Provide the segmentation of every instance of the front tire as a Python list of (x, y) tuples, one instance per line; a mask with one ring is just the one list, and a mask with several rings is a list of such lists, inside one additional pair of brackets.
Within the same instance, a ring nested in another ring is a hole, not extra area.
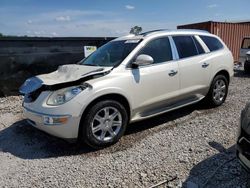
[(116, 101), (112, 100), (107, 100), (98, 102), (91, 107), (86, 114), (82, 125), (82, 138), (85, 143), (92, 147), (96, 149), (100, 149), (111, 145), (117, 142), (121, 138), (125, 131), (126, 127), (128, 123), (128, 117), (127, 112), (123, 105)]
[(223, 75), (217, 75), (213, 80), (208, 93), (205, 99), (206, 99), (206, 102), (213, 107), (216, 107), (222, 105), (226, 99), (228, 92), (228, 84), (229, 86), (228, 79)]

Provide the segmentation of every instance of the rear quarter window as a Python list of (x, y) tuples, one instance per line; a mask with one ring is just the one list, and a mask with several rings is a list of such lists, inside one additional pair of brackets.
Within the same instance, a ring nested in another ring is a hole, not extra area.
[(250, 38), (245, 38), (244, 40), (243, 38), (242, 47), (240, 48), (245, 49), (250, 49)]
[(200, 36), (200, 37), (212, 53), (212, 51), (215, 51), (223, 48), (223, 45), (217, 38), (208, 36)]

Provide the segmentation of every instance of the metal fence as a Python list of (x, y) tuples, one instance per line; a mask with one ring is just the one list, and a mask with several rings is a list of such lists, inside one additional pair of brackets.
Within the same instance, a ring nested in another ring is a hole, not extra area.
[(19, 86), (29, 77), (39, 74), (47, 73), (56, 70), (59, 65), (76, 63), (84, 58), (84, 46), (94, 46), (98, 47), (115, 38), (97, 37), (93, 38), (87, 37), (62, 37), (52, 38), (30, 37), (5, 37), (0, 39), (0, 96), (17, 94)]

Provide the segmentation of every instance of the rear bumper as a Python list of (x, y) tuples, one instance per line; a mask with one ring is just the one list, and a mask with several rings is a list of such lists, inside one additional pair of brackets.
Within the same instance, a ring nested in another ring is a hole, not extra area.
[[(27, 118), (27, 122), (36, 128), (41, 130), (47, 133), (57, 137), (62, 138), (66, 140), (76, 140), (78, 137), (78, 131), (80, 120), (80, 118), (78, 117), (74, 117), (71, 115), (58, 115), (52, 114), (54, 115), (49, 114), (39, 113), (40, 112), (35, 112), (27, 108), (24, 108), (23, 113), (25, 118)], [(52, 117), (58, 118), (62, 117), (63, 118), (68, 118), (66, 119), (68, 120), (63, 123), (50, 125), (44, 122), (44, 118), (49, 118), (47, 117)]]

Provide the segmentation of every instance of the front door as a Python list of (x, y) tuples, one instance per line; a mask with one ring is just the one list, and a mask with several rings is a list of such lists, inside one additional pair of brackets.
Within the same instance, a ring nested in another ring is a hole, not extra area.
[(132, 88), (132, 99), (135, 105), (135, 113), (140, 112), (139, 116), (148, 116), (152, 114), (157, 113), (164, 109), (168, 105), (169, 105), (175, 101), (178, 96), (179, 92), (179, 76), (178, 63), (175, 61), (173, 61), (173, 57), (170, 42), (168, 37), (163, 37), (155, 39), (148, 42), (145, 46), (136, 56), (143, 54), (150, 55), (154, 59), (154, 63), (149, 65), (139, 67), (131, 70)]

